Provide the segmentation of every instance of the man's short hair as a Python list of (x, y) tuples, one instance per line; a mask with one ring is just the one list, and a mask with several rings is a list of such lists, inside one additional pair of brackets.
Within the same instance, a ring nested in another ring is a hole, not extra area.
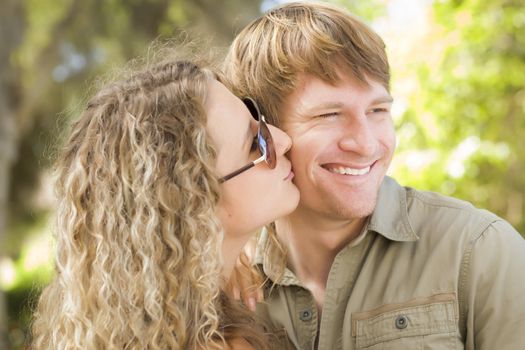
[(243, 29), (233, 42), (224, 63), (225, 75), (232, 85), (232, 89), (239, 97), (252, 96), (260, 105), (263, 113), (272, 124), (279, 126), (280, 122), (278, 112), (284, 100), (296, 88), (301, 73), (311, 74), (327, 82), (336, 83), (339, 79), (336, 70), (341, 68), (366, 85), (368, 79), (376, 80), (389, 90), (390, 73), (384, 43), (381, 37), (355, 16), (343, 9), (327, 4), (304, 2), (297, 2), (283, 5), (269, 11)]

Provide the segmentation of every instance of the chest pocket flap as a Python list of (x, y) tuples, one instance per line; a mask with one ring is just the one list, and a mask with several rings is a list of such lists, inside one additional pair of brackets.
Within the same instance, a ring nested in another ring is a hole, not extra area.
[(363, 349), (381, 343), (395, 341), (402, 338), (415, 337), (420, 339), (425, 336), (436, 334), (453, 333), (457, 331), (458, 313), (455, 293), (443, 293), (424, 298), (420, 298), (397, 304), (389, 304), (370, 311), (352, 313), (352, 337), (355, 337), (357, 349)]

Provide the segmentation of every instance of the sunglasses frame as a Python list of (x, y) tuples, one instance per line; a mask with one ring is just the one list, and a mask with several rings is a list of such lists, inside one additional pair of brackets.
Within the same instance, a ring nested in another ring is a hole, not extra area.
[[(273, 138), (266, 122), (264, 115), (262, 115), (256, 102), (251, 97), (244, 97), (243, 101), (249, 110), (252, 117), (258, 121), (257, 142), (259, 150), (262, 155), (255, 160), (219, 179), (219, 183), (225, 182), (264, 161), (265, 161), (271, 170), (276, 167), (276, 156)], [(258, 118), (255, 117), (253, 113), (254, 111)], [(248, 105), (247, 102), (251, 104), (253, 108)]]

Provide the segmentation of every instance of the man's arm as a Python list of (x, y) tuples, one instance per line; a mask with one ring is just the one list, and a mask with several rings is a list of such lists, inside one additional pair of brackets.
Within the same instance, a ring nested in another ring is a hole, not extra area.
[(507, 222), (500, 220), (492, 223), (480, 236), (475, 238), (467, 255), (467, 259), (463, 276), (464, 294), (460, 296), (460, 303), (463, 302), (464, 318), (466, 322), (466, 350), (511, 350), (525, 348), (525, 240)]

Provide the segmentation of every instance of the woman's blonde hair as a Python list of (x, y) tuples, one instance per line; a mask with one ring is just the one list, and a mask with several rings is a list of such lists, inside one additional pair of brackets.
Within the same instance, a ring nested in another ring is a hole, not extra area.
[(203, 349), (222, 348), (225, 331), (222, 324), (224, 299), (221, 290), (221, 267), (220, 250), (223, 232), (215, 212), (220, 193), (215, 166), (216, 153), (206, 131), (206, 114), (204, 107), (209, 82), (217, 77), (211, 71), (191, 62), (170, 60), (133, 74), (130, 78), (107, 86), (89, 101), (86, 108), (75, 123), (57, 166), (57, 239), (56, 277), (41, 295), (33, 324), (32, 349)]
[(300, 74), (305, 73), (311, 74), (333, 84), (339, 80), (336, 70), (341, 68), (366, 85), (366, 77), (376, 80), (389, 89), (390, 74), (384, 43), (380, 37), (358, 18), (345, 10), (329, 4), (306, 2), (296, 2), (283, 5), (269, 11), (242, 30), (232, 43), (224, 63), (224, 74), (231, 80), (234, 92), (240, 96), (252, 96), (259, 104), (263, 113), (272, 124), (278, 126), (282, 123), (279, 111), (284, 101), (296, 88)]

